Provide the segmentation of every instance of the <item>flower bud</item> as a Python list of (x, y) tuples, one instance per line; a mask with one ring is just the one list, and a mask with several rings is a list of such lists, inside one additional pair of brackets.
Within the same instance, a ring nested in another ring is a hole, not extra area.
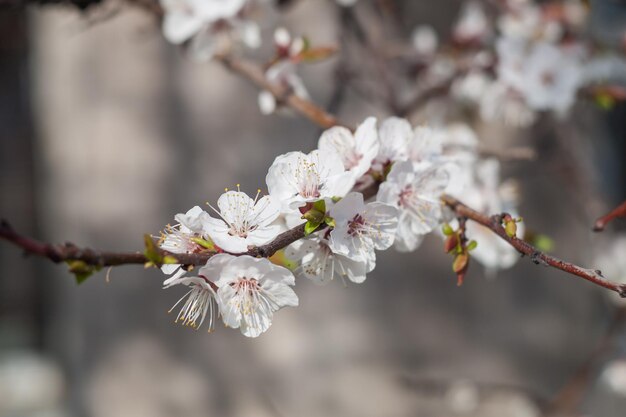
[(456, 256), (453, 263), (453, 271), (458, 274), (465, 271), (467, 268), (469, 264), (469, 255), (466, 253), (461, 253)]
[(513, 220), (507, 220), (505, 224), (505, 229), (507, 236), (511, 237), (516, 237), (517, 227), (516, 222)]
[(456, 234), (452, 234), (447, 237), (444, 244), (444, 250), (446, 253), (450, 253), (452, 251), (457, 247), (458, 243), (458, 237)]

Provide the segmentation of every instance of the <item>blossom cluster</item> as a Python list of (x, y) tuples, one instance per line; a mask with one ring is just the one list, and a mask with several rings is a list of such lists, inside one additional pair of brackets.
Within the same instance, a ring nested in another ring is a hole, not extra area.
[(261, 43), (260, 29), (257, 23), (249, 18), (251, 11), (259, 1), (253, 0), (159, 0), (164, 12), (162, 29), (165, 39), (174, 44), (182, 44), (189, 41), (190, 56), (200, 61), (209, 60), (215, 55), (231, 49), (233, 44), (242, 43), (251, 48), (258, 48)]
[(475, 107), (484, 121), (500, 121), (512, 126), (525, 127), (533, 123), (541, 112), (551, 112), (562, 117), (566, 115), (581, 94), (598, 99), (615, 93), (610, 87), (611, 83), (623, 82), (623, 75), (626, 70), (626, 61), (608, 48), (599, 48), (584, 36), (589, 12), (582, 1), (575, 0), (541, 3), (530, 0), (505, 0), (500, 2), (495, 21), (489, 17), (484, 3), (471, 0), (465, 3), (458, 20), (451, 32), (455, 53), (452, 57), (444, 46), (438, 54), (436, 33), (427, 26), (420, 26), (414, 31), (413, 42), (417, 54), (432, 61), (422, 77), (426, 84), (451, 82), (451, 97), (464, 106)]
[[(254, 338), (269, 328), (274, 312), (285, 306), (298, 306), (298, 299), (292, 288), (298, 275), (321, 285), (336, 279), (358, 283), (363, 282), (376, 265), (377, 252), (392, 247), (404, 252), (415, 250), (426, 236), (451, 218), (440, 203), (443, 192), (470, 200), (486, 212), (506, 210), (514, 212), (512, 193), (506, 193), (499, 184), (497, 160), (481, 160), (476, 150), (477, 139), (469, 127), (458, 125), (437, 129), (424, 126), (412, 127), (406, 119), (392, 117), (379, 122), (370, 116), (353, 131), (337, 126), (324, 131), (319, 138), (318, 148), (308, 153), (294, 151), (276, 157), (266, 176), (268, 195), (261, 196), (260, 189), (253, 198), (240, 190), (226, 190), (208, 212), (197, 206), (176, 217), (177, 225), (166, 227), (158, 243), (159, 247), (172, 253), (215, 253), (199, 271), (188, 271), (181, 265), (163, 264), (162, 271), (171, 276), (163, 283), (166, 288), (181, 284), (189, 287), (189, 291), (176, 305), (183, 303), (176, 320), (192, 327), (199, 327), (208, 315), (210, 330), (219, 315), (228, 327), (239, 328), (244, 335)], [(465, 232), (487, 243), (476, 250), (476, 258), (491, 269), (511, 266), (516, 257), (506, 253), (508, 249), (487, 235), (478, 226)], [(279, 235), (304, 225), (305, 237), (284, 248), (283, 255), (296, 265), (289, 269), (266, 258), (255, 258), (253, 249), (273, 242)]]
[[(487, 122), (499, 121), (517, 127), (526, 127), (535, 122), (541, 113), (550, 112), (562, 117), (567, 114), (579, 97), (584, 96), (602, 103), (625, 99), (626, 95), (622, 86), (626, 69), (626, 62), (621, 55), (590, 41), (586, 28), (590, 13), (582, 0), (566, 0), (544, 3), (531, 0), (504, 0), (497, 2), (495, 10), (486, 11), (489, 6), (476, 0), (469, 0), (464, 3), (457, 21), (451, 31), (450, 42), (440, 46), (436, 30), (425, 24), (415, 28), (412, 38), (414, 56), (409, 57), (418, 62), (416, 69), (418, 90), (449, 84), (449, 98), (464, 108), (474, 109)], [(272, 3), (265, 0), (160, 0), (164, 11), (163, 32), (166, 39), (175, 44), (186, 44), (193, 59), (204, 60), (232, 51), (239, 43), (255, 49), (261, 45), (260, 12)], [(306, 38), (292, 36), (285, 28), (279, 27), (274, 32), (275, 55), (264, 67), (266, 79), (272, 84), (304, 99), (310, 98), (307, 89), (297, 70), (300, 63), (326, 58), (334, 48), (312, 48)], [(273, 94), (263, 90), (258, 97), (259, 108), (263, 114), (274, 113), (280, 106)], [(340, 6), (353, 6), (356, 0), (336, 0)]]

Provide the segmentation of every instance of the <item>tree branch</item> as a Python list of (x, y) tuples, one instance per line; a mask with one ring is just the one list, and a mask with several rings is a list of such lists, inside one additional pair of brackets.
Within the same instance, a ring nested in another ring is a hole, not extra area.
[[(605, 279), (599, 270), (589, 269), (562, 260), (542, 252), (524, 240), (508, 236), (505, 229), (502, 225), (503, 214), (487, 216), (472, 209), (453, 197), (444, 194), (441, 199), (444, 205), (453, 210), (458, 217), (466, 218), (485, 226), (504, 240), (524, 256), (528, 256), (535, 264), (548, 266), (582, 278), (594, 284), (616, 292), (622, 297), (626, 297), (626, 284), (621, 284)], [(80, 248), (70, 243), (63, 245), (54, 245), (38, 241), (18, 234), (6, 221), (2, 220), (0, 224), (0, 238), (4, 239), (23, 249), (26, 254), (31, 254), (47, 258), (56, 263), (65, 261), (80, 260), (89, 265), (100, 266), (115, 266), (127, 264), (143, 264), (149, 261), (144, 254), (137, 252), (124, 253), (99, 251), (87, 248)], [(280, 250), (285, 248), (292, 243), (305, 237), (304, 223), (282, 233), (269, 243), (255, 247), (250, 247), (246, 253), (238, 255), (247, 255), (257, 257), (270, 257)], [(178, 254), (160, 250), (161, 255), (174, 257), (178, 263), (185, 265), (204, 265), (216, 252), (184, 254)], [(379, 184), (375, 183), (360, 191), (368, 198), (374, 196)], [(324, 229), (327, 225), (321, 225), (318, 231)]]
[(220, 62), (228, 69), (247, 79), (261, 89), (269, 91), (276, 99), (280, 103), (287, 105), (296, 112), (323, 128), (328, 128), (339, 125), (348, 126), (340, 121), (334, 116), (330, 114), (320, 107), (308, 100), (302, 98), (283, 88), (268, 81), (262, 69), (254, 63), (241, 58), (237, 58), (227, 55), (220, 55), (215, 58)]
[[(78, 247), (72, 243), (58, 244), (51, 244), (18, 234), (6, 220), (0, 220), (0, 238), (5, 240), (23, 249), (25, 255), (33, 255), (46, 258), (55, 263), (70, 261), (81, 261), (88, 265), (101, 267), (140, 264), (144, 264), (150, 261), (142, 252), (110, 252)], [(248, 252), (240, 255), (248, 255), (256, 257), (269, 257), (273, 255), (279, 250), (300, 239), (305, 236), (303, 224), (278, 235), (275, 239), (267, 244), (250, 248)], [(159, 250), (160, 256), (173, 256), (177, 262), (183, 265), (203, 265), (218, 252), (187, 253), (183, 254), (175, 253), (164, 250)], [(318, 230), (324, 229), (325, 225)]]
[(459, 216), (465, 217), (482, 225), (488, 228), (504, 240), (521, 254), (529, 257), (534, 263), (552, 267), (560, 270), (572, 275), (578, 276), (595, 284), (616, 292), (622, 297), (626, 297), (626, 284), (621, 284), (605, 279), (599, 270), (583, 268), (577, 265), (562, 260), (542, 252), (527, 242), (516, 237), (509, 237), (502, 225), (503, 214), (498, 214), (491, 216), (484, 215), (468, 207), (453, 197), (445, 195), (442, 198), (443, 203), (450, 208)]
[(626, 218), (626, 201), (625, 201), (614, 209), (605, 215), (597, 219), (593, 227), (593, 231), (598, 232), (603, 231), (606, 225), (617, 218)]

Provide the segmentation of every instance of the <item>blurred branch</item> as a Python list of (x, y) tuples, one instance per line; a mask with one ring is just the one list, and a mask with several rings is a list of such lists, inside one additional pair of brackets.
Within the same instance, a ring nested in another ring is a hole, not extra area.
[(531, 147), (521, 147), (501, 148), (489, 147), (482, 144), (478, 146), (478, 153), (482, 156), (495, 158), (501, 161), (534, 161), (537, 157), (537, 152)]
[[(214, 59), (222, 64), (226, 69), (247, 79), (258, 87), (271, 93), (280, 104), (286, 105), (296, 112), (320, 126), (324, 128), (329, 128), (338, 125), (346, 126), (346, 124), (340, 122), (337, 118), (309, 100), (301, 98), (288, 89), (282, 87), (274, 84), (267, 80), (263, 68), (257, 64), (240, 57), (235, 57), (225, 54), (214, 56)], [(163, 11), (159, 4), (151, 0), (127, 0), (129, 3), (145, 9), (159, 16), (163, 16)]]
[(455, 76), (453, 76), (441, 83), (436, 84), (430, 87), (425, 89), (419, 93), (408, 103), (399, 110), (399, 116), (408, 118), (419, 110), (431, 100), (438, 97), (446, 95), (449, 91)]
[(626, 218), (626, 200), (617, 207), (605, 215), (597, 219), (594, 224), (593, 231), (598, 232), (603, 231), (606, 225), (617, 218)]
[(278, 102), (286, 105), (301, 115), (324, 128), (329, 128), (338, 125), (346, 126), (346, 124), (342, 123), (334, 116), (310, 101), (300, 97), (285, 89), (268, 81), (261, 67), (254, 63), (241, 58), (237, 58), (227, 55), (220, 55), (215, 58), (231, 71), (247, 79), (260, 88), (268, 91), (275, 97)]
[(486, 227), (504, 240), (521, 254), (529, 257), (537, 265), (549, 266), (582, 278), (592, 283), (616, 292), (622, 297), (626, 297), (626, 284), (621, 284), (605, 279), (599, 270), (583, 268), (577, 265), (562, 260), (540, 251), (529, 243), (514, 236), (509, 236), (502, 224), (504, 214), (499, 214), (488, 216), (480, 213), (470, 208), (451, 196), (444, 195), (442, 198), (443, 203), (453, 210), (458, 217), (465, 217)]
[(596, 346), (585, 361), (559, 391), (554, 400), (549, 403), (543, 415), (546, 416), (560, 416), (573, 414), (580, 404), (591, 383), (597, 375), (596, 370), (602, 358), (608, 354), (615, 343), (615, 339), (619, 336), (621, 330), (626, 320), (626, 307), (618, 307), (605, 333)]

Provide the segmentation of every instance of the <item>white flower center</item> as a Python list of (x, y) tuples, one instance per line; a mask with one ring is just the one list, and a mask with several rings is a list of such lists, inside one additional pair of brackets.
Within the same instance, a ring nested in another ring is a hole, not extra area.
[(204, 248), (192, 240), (194, 238), (203, 238), (197, 233), (195, 233), (181, 230), (180, 225), (170, 226), (168, 225), (165, 230), (161, 235), (158, 244), (159, 247), (170, 252), (177, 253), (200, 253)]
[(316, 198), (320, 197), (321, 179), (317, 164), (303, 159), (299, 159), (295, 172), (296, 181), (298, 192), (303, 198)]
[(426, 222), (426, 215), (422, 212), (426, 211), (430, 211), (431, 207), (433, 206), (434, 202), (424, 196), (419, 194), (412, 185), (408, 185), (399, 193), (398, 205), (409, 213), (413, 217), (422, 222)]
[(260, 225), (269, 219), (262, 216), (266, 207), (271, 203), (266, 199), (263, 207), (256, 207), (259, 200), (260, 190), (258, 190), (254, 200), (252, 200), (242, 193), (233, 194), (229, 194), (227, 200), (227, 206), (223, 211), (219, 211), (209, 204), (209, 206), (226, 224), (229, 227), (228, 234), (232, 236), (237, 236), (243, 238), (247, 238), (250, 233), (258, 229)]
[(247, 324), (254, 328), (262, 328), (262, 323), (258, 323), (259, 316), (268, 317), (275, 311), (279, 309), (279, 306), (272, 295), (263, 289), (256, 278), (241, 277), (229, 284), (235, 291), (235, 295), (231, 301), (235, 303), (235, 308), (239, 310), (244, 317)]

